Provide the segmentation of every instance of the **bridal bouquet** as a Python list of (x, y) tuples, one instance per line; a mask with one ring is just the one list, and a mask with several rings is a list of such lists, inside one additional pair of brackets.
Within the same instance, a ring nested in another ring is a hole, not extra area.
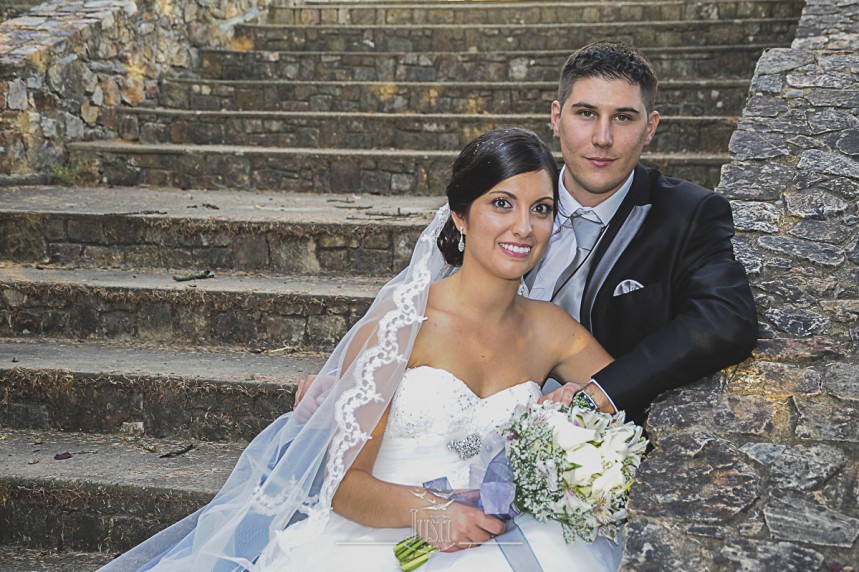
[(549, 519), (560, 521), (566, 542), (578, 539), (592, 543), (599, 534), (615, 540), (618, 524), (626, 518), (625, 508), (628, 492), (647, 445), (640, 427), (630, 422), (624, 424), (624, 414), (611, 415), (576, 406), (568, 407), (553, 401), (519, 407), (510, 422), (500, 429), (506, 440), (506, 456), (513, 473), (516, 486), (515, 504), (519, 510), (533, 514), (540, 522)]
[[(577, 539), (592, 543), (599, 534), (615, 540), (619, 524), (626, 518), (625, 507), (629, 489), (647, 446), (640, 427), (630, 422), (625, 424), (623, 412), (613, 415), (576, 405), (570, 406), (548, 401), (517, 407), (511, 420), (498, 429), (505, 442), (505, 465), (515, 490), (515, 506), (518, 511), (531, 513), (539, 521), (556, 520), (561, 523), (565, 541), (570, 542)], [(421, 566), (436, 549), (416, 535), (403, 541), (394, 550), (402, 569), (407, 572)], [(494, 470), (496, 477), (505, 471)]]

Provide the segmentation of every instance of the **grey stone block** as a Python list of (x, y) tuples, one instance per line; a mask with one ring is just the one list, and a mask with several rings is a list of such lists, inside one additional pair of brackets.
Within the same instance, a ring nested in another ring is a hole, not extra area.
[(760, 475), (746, 463), (741, 452), (728, 442), (705, 433), (691, 432), (667, 437), (659, 441), (657, 453), (651, 455), (639, 470), (637, 488), (630, 500), (629, 512), (636, 517), (679, 519), (704, 523), (726, 523), (755, 502), (759, 495)]
[(842, 243), (850, 237), (850, 231), (847, 226), (811, 219), (806, 219), (799, 222), (789, 229), (789, 234), (808, 240), (834, 244), (838, 244)]
[(719, 552), (718, 559), (720, 563), (724, 562), (730, 570), (741, 570), (745, 572), (768, 572), (772, 570), (777, 570), (785, 572), (801, 572), (817, 570), (823, 565), (824, 559), (823, 555), (816, 551), (800, 545), (786, 542), (768, 542), (749, 539), (731, 539)]
[(835, 267), (839, 266), (844, 260), (844, 253), (842, 249), (835, 246), (802, 239), (796, 239), (778, 236), (763, 236), (757, 241), (761, 246), (769, 250), (795, 256), (824, 266)]
[(843, 214), (848, 210), (848, 203), (833, 194), (815, 189), (805, 189), (798, 191), (785, 193), (785, 198), (788, 214), (802, 218), (827, 219)]
[(854, 443), (859, 442), (859, 436), (854, 429), (859, 421), (859, 409), (850, 401), (840, 401), (821, 399), (796, 399), (795, 401), (799, 417), (796, 424), (795, 433), (798, 438), (819, 441), (843, 442)]
[(801, 337), (806, 337), (812, 335), (820, 334), (828, 331), (831, 323), (829, 319), (816, 313), (796, 308), (784, 307), (786, 308), (771, 308), (763, 311), (764, 315), (772, 321), (781, 330), (789, 334)]
[(685, 390), (675, 390), (662, 396), (652, 405), (647, 424), (648, 431), (658, 445), (664, 435), (676, 433), (688, 433), (695, 430), (717, 433), (756, 435), (764, 435), (773, 428), (773, 421), (777, 411), (776, 403), (766, 398), (755, 395), (731, 395)]
[(722, 167), (720, 182), (717, 191), (729, 198), (734, 199), (768, 201), (780, 198), (785, 189), (789, 187), (796, 174), (796, 169), (789, 165), (777, 162), (731, 162)]
[(785, 495), (781, 498), (774, 498), (763, 508), (768, 528), (776, 538), (807, 543), (814, 545), (827, 546), (851, 547), (859, 534), (859, 520), (839, 513), (825, 506), (796, 497)]
[(776, 48), (768, 51), (763, 54), (759, 60), (755, 71), (756, 75), (781, 74), (813, 63), (815, 60), (813, 53), (783, 48)]
[[(762, 359), (757, 359), (740, 366), (725, 382), (728, 388), (739, 393), (752, 393), (771, 398), (783, 398), (796, 395), (815, 395), (821, 392), (821, 374), (812, 368), (766, 361)], [(772, 405), (765, 402), (748, 400), (747, 405), (763, 411), (773, 411)], [(743, 401), (738, 399), (737, 403), (742, 407)]]
[(755, 230), (770, 233), (778, 232), (779, 212), (775, 205), (766, 202), (746, 201), (733, 200), (731, 204), (736, 229), (743, 231), (753, 231)]
[(772, 462), (770, 473), (774, 486), (780, 490), (806, 491), (816, 489), (823, 483), (843, 468), (846, 460), (844, 453), (833, 447), (825, 445), (799, 445), (788, 448)]
[(756, 461), (764, 465), (769, 465), (786, 449), (785, 445), (761, 442), (763, 443), (750, 443), (742, 446), (740, 450)]

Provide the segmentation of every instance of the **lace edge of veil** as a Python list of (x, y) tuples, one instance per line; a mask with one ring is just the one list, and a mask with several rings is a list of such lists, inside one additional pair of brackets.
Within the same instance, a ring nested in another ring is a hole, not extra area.
[[(318, 496), (305, 503), (302, 510), (308, 518), (276, 533), (276, 545), (280, 552), (275, 561), (286, 563), (291, 549), (315, 538), (321, 534), (330, 518), (332, 499), (348, 468), (344, 460), (346, 453), (360, 442), (370, 439), (370, 433), (362, 431), (355, 414), (359, 408), (382, 397), (377, 391), (375, 375), (379, 368), (397, 361), (403, 362), (408, 360), (407, 353), (400, 348), (397, 336), (401, 329), (410, 326), (418, 325), (426, 319), (418, 309), (418, 298), (429, 286), (433, 278), (429, 263), (435, 253), (439, 257), (435, 242), (450, 214), (449, 206), (445, 204), (437, 212), (432, 222), (419, 237), (415, 252), (424, 247), (419, 257), (411, 263), (405, 281), (394, 288), (392, 296), (395, 307), (387, 312), (378, 322), (377, 344), (363, 351), (355, 362), (356, 385), (339, 396), (335, 405), (335, 419), (337, 430), (333, 437), (324, 480)], [(260, 571), (268, 569), (265, 565)]]

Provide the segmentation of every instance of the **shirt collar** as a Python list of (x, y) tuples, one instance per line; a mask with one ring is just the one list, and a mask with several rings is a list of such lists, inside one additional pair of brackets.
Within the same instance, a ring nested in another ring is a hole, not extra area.
[[(634, 176), (634, 170), (618, 191), (610, 197), (592, 209), (603, 224), (607, 224), (613, 217), (631, 188)], [(564, 175), (566, 168), (564, 164), (559, 175), (559, 213), (564, 213), (570, 215), (580, 208), (588, 208), (582, 206), (567, 190), (564, 184)], [(556, 226), (563, 224), (564, 220), (559, 216), (556, 220)]]

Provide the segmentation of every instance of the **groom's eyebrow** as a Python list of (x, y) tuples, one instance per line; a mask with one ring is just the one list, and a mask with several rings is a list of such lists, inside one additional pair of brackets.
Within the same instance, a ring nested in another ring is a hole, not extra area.
[[(569, 107), (586, 109), (594, 111), (598, 109), (596, 105), (591, 104), (583, 102), (576, 102), (572, 103)], [(640, 115), (640, 111), (633, 107), (621, 107), (613, 110), (613, 113), (623, 113)]]

